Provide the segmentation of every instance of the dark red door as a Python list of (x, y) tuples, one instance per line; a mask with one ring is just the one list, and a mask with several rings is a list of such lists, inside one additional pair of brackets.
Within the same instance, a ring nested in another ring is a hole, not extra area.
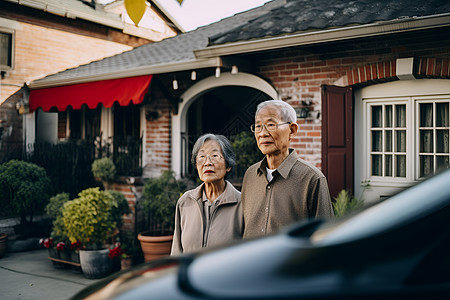
[(332, 199), (343, 189), (349, 190), (353, 192), (354, 163), (353, 150), (353, 96), (351, 87), (342, 87), (327, 85), (323, 85), (322, 91), (322, 170), (327, 178)]

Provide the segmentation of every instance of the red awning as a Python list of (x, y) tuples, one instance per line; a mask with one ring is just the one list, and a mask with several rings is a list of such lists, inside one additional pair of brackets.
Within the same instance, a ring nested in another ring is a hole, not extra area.
[(80, 109), (84, 103), (91, 109), (96, 108), (99, 103), (108, 108), (113, 106), (114, 102), (118, 102), (121, 106), (125, 106), (129, 105), (130, 101), (134, 104), (138, 104), (142, 102), (147, 91), (153, 75), (140, 76), (125, 78), (107, 80), (64, 86), (31, 90), (29, 100), (29, 106), (31, 112), (40, 107), (47, 112), (54, 106), (60, 111), (65, 111), (69, 105), (74, 109)]

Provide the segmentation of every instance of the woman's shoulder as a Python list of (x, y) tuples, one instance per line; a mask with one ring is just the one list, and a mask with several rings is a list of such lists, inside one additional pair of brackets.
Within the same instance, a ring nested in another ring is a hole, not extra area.
[(202, 189), (202, 185), (199, 186), (195, 188), (184, 192), (182, 196), (178, 199), (178, 203), (179, 205), (183, 203), (194, 201), (196, 201), (200, 196), (201, 198)]

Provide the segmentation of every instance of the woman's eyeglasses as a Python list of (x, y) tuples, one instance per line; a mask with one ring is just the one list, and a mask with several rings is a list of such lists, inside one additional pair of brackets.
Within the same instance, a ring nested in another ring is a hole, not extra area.
[(206, 155), (201, 154), (203, 155), (198, 155), (196, 159), (197, 164), (204, 164), (206, 161), (208, 157), (212, 163), (216, 163), (220, 162), (222, 158), (223, 157), (218, 154)]

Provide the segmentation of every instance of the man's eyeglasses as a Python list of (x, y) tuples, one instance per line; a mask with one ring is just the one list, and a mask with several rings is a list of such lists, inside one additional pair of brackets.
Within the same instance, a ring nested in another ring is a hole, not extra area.
[(263, 127), (265, 127), (267, 131), (273, 131), (277, 129), (278, 127), (278, 126), (286, 124), (291, 124), (291, 122), (284, 122), (286, 123), (282, 123), (278, 124), (276, 123), (258, 124), (252, 124), (250, 128), (252, 132), (257, 133), (261, 132), (263, 129)]
[(196, 163), (199, 164), (204, 164), (206, 162), (207, 158), (208, 157), (209, 157), (211, 162), (213, 163), (217, 163), (221, 161), (222, 158), (223, 157), (218, 154), (206, 155), (201, 154), (203, 155), (198, 155), (196, 159)]

